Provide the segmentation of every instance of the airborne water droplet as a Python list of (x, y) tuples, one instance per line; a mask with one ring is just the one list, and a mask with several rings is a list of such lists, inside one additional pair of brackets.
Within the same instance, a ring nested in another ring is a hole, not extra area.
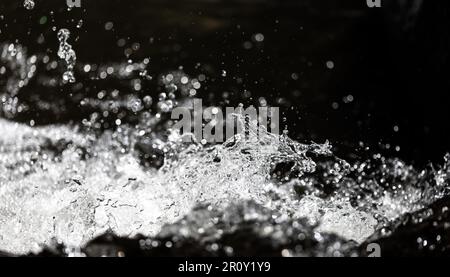
[(73, 83), (76, 81), (73, 70), (76, 63), (76, 54), (72, 47), (67, 41), (69, 39), (70, 35), (70, 31), (67, 29), (61, 29), (58, 33), (58, 39), (60, 43), (58, 53), (59, 58), (65, 60), (66, 64), (66, 70), (64, 74), (63, 75), (63, 82), (65, 83), (70, 82), (68, 83)]
[(32, 0), (25, 0), (23, 6), (28, 10), (32, 10), (35, 6), (35, 2)]

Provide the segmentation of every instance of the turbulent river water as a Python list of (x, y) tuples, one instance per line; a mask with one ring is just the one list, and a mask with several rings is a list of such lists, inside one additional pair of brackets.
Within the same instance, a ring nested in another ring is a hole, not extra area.
[[(406, 215), (421, 211), (419, 222), (433, 216), (426, 208), (449, 195), (450, 155), (445, 156), (441, 164), (419, 169), (395, 158), (386, 158), (376, 153), (369, 159), (348, 162), (333, 154), (332, 143), (302, 143), (290, 139), (287, 133), (274, 135), (249, 122), (250, 131), (264, 134), (256, 142), (237, 135), (222, 144), (183, 143), (179, 134), (170, 128), (173, 123), (168, 116), (174, 107), (189, 103), (201, 86), (204, 76), (191, 76), (180, 68), (154, 77), (147, 73), (148, 60), (96, 65), (76, 63), (76, 55), (69, 43), (69, 30), (60, 30), (58, 35), (61, 44), (58, 54), (63, 63), (45, 53), (30, 54), (26, 48), (16, 43), (0, 44), (1, 109), (0, 130), (0, 250), (13, 254), (37, 253), (56, 244), (64, 245), (64, 254), (75, 255), (90, 254), (83, 246), (102, 234), (109, 233), (128, 238), (138, 238), (142, 249), (163, 247), (169, 249), (178, 242), (187, 240), (200, 241), (210, 253), (222, 252), (230, 256), (237, 251), (227, 239), (238, 230), (247, 231), (267, 240), (280, 255), (319, 256), (361, 255), (357, 247), (374, 238), (389, 237)], [(113, 89), (98, 92), (95, 97), (76, 99), (76, 93), (59, 102), (45, 94), (56, 87), (75, 81), (74, 73), (97, 81), (108, 80), (112, 82), (127, 80), (130, 92), (125, 94)], [(14, 121), (22, 114), (40, 112), (50, 114), (63, 113), (70, 100), (94, 111), (81, 122), (36, 126), (33, 120), (26, 123)], [(157, 77), (163, 92), (157, 96), (136, 96), (145, 81)], [(30, 99), (26, 93), (30, 83), (41, 88)], [(33, 9), (34, 1), (25, 1), (25, 8)], [(248, 248), (257, 249), (263, 240)]]

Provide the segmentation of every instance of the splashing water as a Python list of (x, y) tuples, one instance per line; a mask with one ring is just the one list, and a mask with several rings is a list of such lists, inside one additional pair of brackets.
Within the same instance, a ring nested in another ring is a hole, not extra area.
[[(2, 153), (1, 168), (3, 179), (0, 193), (2, 201), (0, 212), (1, 230), (0, 249), (23, 253), (49, 243), (53, 237), (70, 246), (79, 246), (96, 236), (108, 230), (121, 235), (155, 234), (163, 224), (174, 222), (198, 204), (207, 202), (218, 208), (243, 199), (252, 199), (270, 206), (270, 191), (274, 187), (267, 182), (270, 160), (277, 151), (278, 144), (273, 137), (267, 137), (263, 144), (253, 145), (240, 141), (208, 149), (192, 144), (176, 156), (172, 155), (160, 171), (147, 171), (140, 167), (132, 152), (117, 151), (121, 141), (117, 139), (126, 129), (114, 134), (106, 134), (96, 140), (90, 137), (62, 127), (45, 128), (37, 130), (11, 123), (1, 122), (1, 129), (10, 129), (14, 135), (2, 137), (1, 144)], [(164, 145), (167, 152), (176, 152), (183, 146), (177, 137), (173, 136), (171, 141)], [(287, 148), (285, 154), (294, 157), (315, 149), (306, 146), (298, 153)], [(54, 153), (54, 147), (60, 148)]]
[(61, 29), (58, 33), (58, 39), (60, 43), (58, 53), (59, 58), (63, 59), (66, 63), (67, 68), (63, 75), (63, 82), (75, 83), (76, 80), (74, 74), (74, 70), (73, 72), (76, 62), (76, 54), (71, 45), (67, 42), (70, 37), (70, 31), (67, 29)]
[[(138, 160), (139, 153), (134, 146), (141, 138), (134, 129), (124, 126), (113, 132), (107, 132), (100, 136), (61, 126), (33, 128), (1, 120), (0, 125), (0, 174), (0, 248), (14, 253), (24, 253), (38, 250), (56, 240), (70, 247), (78, 248), (93, 238), (107, 231), (123, 236), (156, 235), (163, 225), (175, 222), (190, 212), (195, 206), (207, 204), (213, 209), (220, 210), (250, 200), (266, 209), (283, 215), (284, 220), (308, 219), (309, 224), (318, 226), (316, 231), (322, 234), (333, 233), (360, 243), (380, 228), (407, 212), (415, 211), (448, 192), (448, 167), (434, 174), (437, 183), (420, 182), (415, 188), (412, 182), (420, 176), (413, 169), (397, 161), (391, 171), (390, 161), (384, 161), (382, 169), (376, 169), (375, 173), (402, 180), (405, 189), (396, 191), (381, 187), (368, 177), (364, 180), (353, 179), (350, 173), (363, 170), (368, 165), (358, 164), (351, 166), (339, 159), (323, 163), (317, 163), (309, 156), (321, 156), (333, 158), (329, 144), (301, 144), (283, 136), (276, 136), (266, 132), (262, 140), (250, 141), (237, 136), (221, 145), (206, 147), (195, 144), (183, 144), (178, 134), (172, 133), (166, 143), (161, 141), (158, 147), (165, 153), (164, 166), (159, 170), (140, 167)], [(280, 164), (291, 164), (290, 172), (296, 175), (288, 183), (280, 184), (272, 178), (273, 168)], [(354, 199), (363, 186), (371, 197)], [(335, 191), (325, 197), (324, 188), (334, 187)], [(299, 188), (306, 192), (299, 195)]]
[[(257, 205), (259, 217), (264, 218), (269, 214), (277, 217), (276, 223), (261, 223), (274, 230), (305, 219), (315, 239), (318, 234), (335, 242), (328, 234), (335, 234), (346, 240), (362, 243), (378, 230), (391, 230), (402, 215), (422, 209), (449, 194), (450, 158), (446, 157), (444, 167), (419, 171), (398, 159), (386, 159), (376, 154), (372, 159), (351, 164), (334, 156), (329, 144), (302, 144), (291, 140), (286, 135), (278, 136), (265, 132), (261, 140), (253, 141), (237, 136), (222, 145), (208, 146), (181, 143), (181, 136), (176, 133), (165, 134), (170, 125), (164, 115), (196, 94), (204, 77), (192, 78), (179, 70), (164, 74), (159, 78), (163, 93), (156, 97), (146, 96), (138, 97), (133, 92), (142, 90), (143, 82), (153, 79), (147, 73), (148, 59), (143, 62), (103, 65), (83, 65), (84, 72), (95, 80), (108, 78), (112, 82), (123, 80), (130, 85), (131, 93), (119, 98), (116, 90), (99, 92), (96, 98), (84, 98), (80, 105), (98, 109), (80, 127), (56, 126), (36, 127), (0, 120), (0, 249), (19, 254), (36, 251), (57, 241), (72, 249), (78, 248), (97, 236), (107, 232), (129, 237), (139, 234), (150, 236), (158, 234), (165, 224), (175, 223), (192, 213), (194, 208), (202, 205), (219, 212), (235, 211), (235, 207), (251, 201)], [(43, 86), (45, 93), (58, 85), (56, 76), (48, 75), (54, 63), (45, 55), (29, 55), (24, 47), (14, 44), (5, 44), (1, 46), (0, 76), (5, 77), (2, 99), (2, 114), (11, 119), (30, 108), (18, 99), (33, 79)], [(96, 132), (104, 114), (118, 114), (121, 109), (139, 117), (138, 123), (132, 127), (116, 121), (117, 130)], [(75, 61), (71, 46), (62, 48), (60, 57)], [(70, 33), (63, 31), (60, 37), (64, 46)], [(244, 218), (251, 217), (255, 210), (245, 210)], [(208, 225), (208, 218), (203, 218), (198, 226)], [(258, 134), (257, 127), (249, 124), (250, 131)], [(41, 99), (36, 108), (45, 109)], [(191, 235), (202, 235), (196, 229)], [(321, 240), (324, 250), (327, 241)]]
[(26, 48), (19, 45), (14, 44), (9, 44), (0, 45), (0, 76), (6, 80), (2, 82), (5, 86), (0, 89), (1, 105), (0, 114), (8, 118), (10, 118), (28, 109), (27, 105), (23, 103), (19, 103), (17, 96), (22, 88), (26, 87), (36, 74), (36, 68), (37, 56), (35, 55), (28, 56)]
[[(164, 121), (162, 115), (168, 113), (178, 104), (195, 95), (203, 78), (191, 78), (180, 70), (161, 75), (160, 82), (164, 92), (158, 97), (145, 96), (141, 99), (131, 94), (123, 99), (113, 98), (83, 99), (84, 105), (97, 107), (102, 111), (113, 112), (122, 106), (134, 114), (141, 114), (139, 123), (135, 127), (119, 124), (117, 130), (100, 133), (92, 132), (100, 119), (97, 115), (84, 124), (88, 130), (64, 126), (32, 127), (0, 120), (0, 249), (16, 254), (38, 251), (55, 240), (74, 250), (107, 231), (123, 236), (156, 235), (165, 224), (174, 223), (190, 213), (195, 206), (206, 205), (216, 211), (234, 210), (234, 206), (251, 201), (277, 216), (277, 224), (305, 219), (314, 234), (336, 234), (345, 239), (361, 243), (377, 230), (389, 228), (404, 214), (419, 210), (448, 194), (449, 159), (440, 170), (430, 169), (419, 171), (397, 159), (386, 159), (377, 155), (371, 160), (350, 164), (334, 156), (329, 144), (301, 144), (290, 139), (286, 135), (278, 136), (265, 132), (261, 140), (253, 141), (237, 136), (222, 145), (208, 146), (181, 143), (181, 136), (173, 131), (169, 136), (163, 135), (167, 129), (156, 130)], [(3, 114), (12, 117), (28, 108), (16, 99), (36, 74), (40, 66), (48, 67), (51, 63), (46, 56), (36, 55), (28, 57), (26, 49), (19, 45), (4, 44), (0, 57), (5, 69), (0, 75), (7, 76), (3, 102)], [(99, 66), (84, 72), (92, 76), (130, 81), (132, 91), (141, 90), (142, 80), (151, 80), (146, 70), (148, 60), (141, 63), (130, 63)], [(69, 35), (68, 31), (61, 31), (60, 35), (62, 46), (60, 57), (75, 62), (75, 55), (71, 47), (66, 45)], [(158, 170), (150, 167), (159, 157), (162, 167)], [(144, 110), (154, 104), (156, 115)], [(58, 83), (43, 81), (45, 87), (50, 88)], [(256, 126), (249, 124), (250, 131), (257, 134)]]
[[(426, 208), (436, 201), (449, 195), (450, 155), (446, 156), (444, 166), (418, 170), (398, 159), (388, 159), (379, 155), (351, 163), (338, 158), (332, 153), (330, 144), (303, 144), (292, 140), (285, 134), (278, 137), (249, 123), (249, 133), (263, 134), (257, 142), (238, 135), (220, 145), (185, 144), (181, 135), (170, 130), (171, 122), (164, 118), (176, 107), (199, 93), (205, 75), (192, 77), (178, 69), (159, 76), (160, 94), (152, 97), (144, 88), (145, 83), (153, 79), (147, 71), (149, 60), (109, 64), (77, 64), (76, 54), (69, 43), (70, 31), (62, 28), (58, 33), (59, 46), (58, 57), (65, 61), (63, 83), (75, 83), (75, 67), (92, 82), (105, 79), (112, 83), (126, 83), (128, 87), (120, 91), (117, 87), (103, 89), (93, 95), (73, 93), (69, 99), (58, 96), (59, 102), (45, 102), (45, 95), (59, 86), (60, 71), (56, 78), (52, 73), (58, 64), (45, 54), (29, 55), (26, 48), (16, 43), (0, 44), (1, 115), (11, 120), (30, 110), (47, 111), (55, 108), (54, 114), (62, 115), (71, 104), (93, 110), (79, 125), (49, 125), (45, 127), (33, 127), (0, 119), (0, 250), (18, 254), (37, 252), (56, 242), (64, 244), (72, 254), (92, 239), (108, 231), (124, 237), (149, 236), (217, 239), (236, 227), (252, 222), (253, 233), (281, 244), (292, 238), (318, 244), (318, 252), (311, 251), (310, 255), (335, 255), (338, 247), (343, 255), (353, 255), (347, 251), (351, 244), (361, 244), (378, 231), (387, 234), (396, 227), (402, 216)], [(44, 88), (31, 98), (25, 89), (31, 81)], [(108, 116), (114, 118), (114, 127), (100, 132)], [(305, 250), (294, 247), (282, 255), (303, 255)], [(34, 9), (34, 0), (25, 0), (24, 8)], [(127, 114), (137, 122), (128, 122)], [(149, 247), (146, 239), (141, 247)], [(229, 254), (231, 250), (225, 247), (224, 251)], [(77, 29), (84, 23), (79, 20)], [(222, 77), (228, 76), (224, 69)]]

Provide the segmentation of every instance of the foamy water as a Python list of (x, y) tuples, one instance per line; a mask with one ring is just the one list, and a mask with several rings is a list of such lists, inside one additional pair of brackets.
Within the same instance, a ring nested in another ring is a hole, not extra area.
[[(15, 253), (38, 251), (55, 240), (70, 247), (80, 247), (93, 238), (107, 231), (123, 236), (142, 234), (148, 236), (156, 235), (163, 225), (175, 222), (187, 214), (197, 205), (206, 204), (215, 209), (221, 209), (251, 200), (290, 219), (305, 218), (312, 224), (318, 224), (317, 231), (321, 233), (333, 233), (348, 239), (361, 243), (383, 224), (394, 220), (404, 213), (414, 211), (443, 196), (448, 190), (448, 170), (436, 175), (436, 182), (433, 186), (413, 188), (410, 183), (401, 183), (406, 187), (396, 191), (381, 188), (369, 192), (354, 205), (350, 200), (361, 186), (369, 186), (371, 181), (359, 183), (345, 177), (346, 173), (335, 164), (327, 169), (334, 170), (336, 184), (341, 187), (331, 196), (323, 197), (320, 189), (314, 189), (301, 197), (293, 187), (312, 188), (315, 178), (317, 164), (305, 154), (330, 155), (329, 145), (306, 145), (269, 134), (260, 142), (241, 141), (209, 147), (194, 144), (185, 146), (175, 134), (159, 147), (166, 153), (165, 165), (159, 170), (141, 167), (137, 158), (137, 154), (132, 146), (138, 139), (132, 129), (121, 128), (116, 132), (107, 132), (97, 137), (66, 126), (52, 126), (33, 128), (21, 124), (0, 120), (0, 172), (0, 249)], [(271, 169), (275, 163), (294, 162), (300, 175), (286, 184), (279, 184), (271, 178)], [(394, 177), (415, 178), (409, 167), (398, 163)]]

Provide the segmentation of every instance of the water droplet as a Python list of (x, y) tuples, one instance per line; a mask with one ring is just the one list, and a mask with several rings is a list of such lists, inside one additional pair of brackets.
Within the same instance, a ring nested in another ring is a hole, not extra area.
[(27, 10), (31, 10), (35, 7), (35, 3), (34, 0), (25, 0), (23, 5)]

